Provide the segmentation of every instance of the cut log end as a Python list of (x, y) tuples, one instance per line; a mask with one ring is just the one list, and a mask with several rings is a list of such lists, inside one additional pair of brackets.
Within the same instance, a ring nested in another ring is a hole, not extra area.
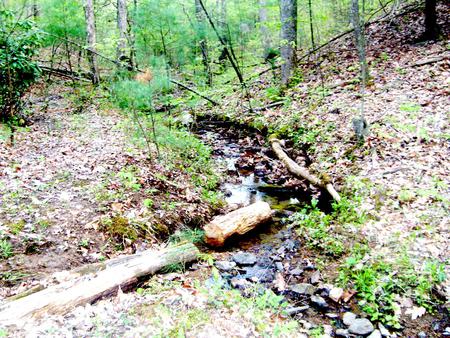
[(205, 233), (205, 241), (208, 245), (218, 247), (223, 246), (228, 238), (235, 234), (242, 235), (257, 227), (259, 225), (269, 221), (272, 217), (272, 211), (268, 203), (260, 201), (246, 207), (234, 211), (228, 214), (215, 217), (211, 222), (204, 227)]

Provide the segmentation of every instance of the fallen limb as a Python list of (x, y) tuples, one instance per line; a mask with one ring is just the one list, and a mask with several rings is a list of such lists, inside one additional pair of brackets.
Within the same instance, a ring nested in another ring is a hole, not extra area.
[(172, 264), (185, 263), (195, 260), (199, 254), (199, 250), (191, 243), (186, 243), (155, 251), (150, 250), (134, 255), (123, 257), (95, 265), (91, 265), (91, 269), (77, 272), (84, 277), (80, 279), (73, 279), (13, 301), (8, 302), (0, 307), (0, 325), (20, 325), (32, 318), (40, 318), (47, 314), (64, 315), (77, 306), (93, 302), (99, 299), (116, 293), (119, 288), (123, 289), (135, 285), (139, 278), (153, 274), (165, 267)]
[(268, 203), (260, 201), (243, 208), (234, 211), (228, 214), (215, 217), (213, 220), (204, 227), (205, 233), (205, 242), (212, 246), (223, 246), (227, 238), (235, 234), (242, 235), (253, 229), (257, 226), (270, 220), (272, 216), (272, 211)]
[(272, 148), (277, 156), (284, 164), (291, 173), (297, 176), (307, 180), (312, 184), (326, 189), (333, 198), (338, 202), (341, 200), (340, 196), (331, 183), (327, 183), (320, 180), (319, 178), (308, 172), (306, 168), (300, 166), (295, 162), (285, 153), (279, 140), (277, 139), (272, 139), (271, 142)]
[(178, 86), (195, 94), (201, 97), (211, 103), (215, 106), (219, 105), (217, 102), (200, 93), (189, 87), (175, 80), (171, 79), (170, 82), (177, 85)]
[(417, 67), (425, 65), (431, 64), (449, 59), (449, 55), (447, 53), (446, 55), (436, 56), (438, 57), (433, 57), (426, 59), (418, 61), (415, 63), (410, 65), (410, 67)]

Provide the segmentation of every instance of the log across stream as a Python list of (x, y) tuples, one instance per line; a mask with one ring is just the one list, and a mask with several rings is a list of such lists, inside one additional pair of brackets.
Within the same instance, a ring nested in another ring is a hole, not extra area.
[[(259, 202), (267, 202), (275, 212), (273, 219), (243, 238), (252, 240), (257, 243), (261, 235), (267, 237), (269, 233), (274, 235), (282, 228), (286, 218), (296, 211), (302, 208), (314, 198), (319, 199), (319, 207), (326, 211), (330, 209), (332, 197), (322, 190), (312, 190), (309, 184), (292, 176), (281, 162), (265, 140), (264, 136), (257, 131), (237, 126), (229, 122), (202, 120), (197, 123), (196, 135), (212, 148), (214, 157), (218, 164), (219, 169), (223, 171), (226, 178), (220, 188), (225, 196), (225, 200), (228, 205), (228, 209), (233, 210)], [(231, 244), (237, 241), (226, 241)]]

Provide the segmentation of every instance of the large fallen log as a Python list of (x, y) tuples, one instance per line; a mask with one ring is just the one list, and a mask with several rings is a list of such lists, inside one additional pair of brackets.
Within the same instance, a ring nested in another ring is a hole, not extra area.
[(235, 234), (242, 235), (253, 229), (257, 226), (270, 220), (272, 216), (272, 211), (268, 203), (260, 201), (243, 208), (234, 211), (228, 214), (215, 217), (213, 220), (204, 227), (205, 233), (205, 241), (208, 245), (215, 246), (221, 246), (225, 244), (226, 239)]
[[(40, 318), (47, 314), (64, 315), (77, 306), (93, 302), (99, 299), (116, 293), (119, 288), (123, 289), (135, 284), (139, 278), (153, 274), (170, 264), (185, 263), (198, 259), (199, 251), (192, 243), (185, 243), (174, 246), (168, 247), (159, 251), (148, 250), (134, 255), (112, 260), (98, 265), (99, 271), (91, 271), (80, 279), (73, 279), (32, 294), (25, 297), (8, 302), (0, 306), (0, 325), (16, 325), (21, 326), (27, 319)], [(77, 271), (82, 275), (82, 271)]]
[(291, 173), (299, 177), (307, 180), (314, 185), (321, 187), (326, 189), (333, 198), (338, 202), (340, 201), (340, 196), (331, 183), (327, 182), (324, 182), (317, 177), (310, 173), (307, 169), (300, 166), (294, 161), (285, 153), (279, 140), (274, 137), (271, 141), (272, 148), (277, 156), (284, 164)]

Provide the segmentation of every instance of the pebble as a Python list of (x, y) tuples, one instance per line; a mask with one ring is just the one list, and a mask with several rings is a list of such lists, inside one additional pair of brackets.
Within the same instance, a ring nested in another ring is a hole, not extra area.
[(235, 262), (227, 261), (217, 261), (216, 260), (215, 265), (219, 270), (226, 271), (230, 271), (237, 266)]
[(349, 333), (348, 330), (344, 329), (336, 329), (335, 334), (336, 336), (341, 337), (349, 337)]
[(240, 290), (244, 290), (251, 286), (252, 284), (248, 281), (247, 280), (242, 278), (235, 277), (230, 280), (230, 282), (232, 287)]
[(313, 304), (320, 309), (325, 309), (329, 306), (328, 305), (324, 298), (323, 298), (319, 296), (311, 296), (311, 298), (310, 299)]
[(312, 295), (315, 293), (316, 289), (313, 285), (306, 283), (298, 283), (300, 284), (296, 284), (290, 287), (291, 291), (299, 295)]
[(427, 336), (425, 332), (422, 331), (418, 333), (418, 338), (426, 338)]
[(329, 298), (336, 302), (339, 302), (343, 294), (344, 290), (341, 288), (335, 287), (331, 289), (328, 296)]
[(375, 329), (377, 330), (375, 330), (367, 337), (370, 338), (382, 338), (382, 336), (379, 330)]
[(281, 262), (277, 262), (276, 261), (275, 266), (278, 271), (282, 272), (284, 271), (284, 267), (282, 263)]
[(379, 323), (378, 324), (378, 328), (380, 332), (383, 337), (390, 337), (391, 335), (389, 331), (385, 328), (383, 324)]
[(311, 284), (318, 284), (320, 280), (321, 276), (319, 271), (315, 271), (310, 277), (310, 280)]
[(349, 332), (354, 334), (361, 335), (367, 335), (373, 332), (374, 331), (374, 327), (373, 325), (368, 319), (364, 318), (359, 318), (361, 319), (355, 319), (351, 324), (349, 327)]
[(304, 306), (296, 307), (286, 309), (285, 311), (287, 315), (293, 316), (297, 314), (305, 311), (309, 309), (310, 307), (307, 305)]
[(264, 283), (273, 281), (275, 277), (274, 272), (270, 269), (262, 266), (257, 265), (255, 266), (246, 267), (245, 269), (246, 273), (243, 277), (244, 277), (251, 280), (255, 282), (262, 282)]
[(237, 253), (232, 256), (232, 260), (237, 263), (237, 264), (242, 266), (247, 265), (253, 265), (255, 264), (257, 260), (255, 255), (250, 253), (246, 253), (241, 252)]
[(343, 321), (346, 326), (350, 326), (356, 319), (357, 318), (356, 314), (355, 314), (351, 312), (345, 312), (343, 316)]
[(303, 274), (304, 270), (300, 268), (297, 267), (290, 271), (290, 274), (294, 276), (298, 276)]

